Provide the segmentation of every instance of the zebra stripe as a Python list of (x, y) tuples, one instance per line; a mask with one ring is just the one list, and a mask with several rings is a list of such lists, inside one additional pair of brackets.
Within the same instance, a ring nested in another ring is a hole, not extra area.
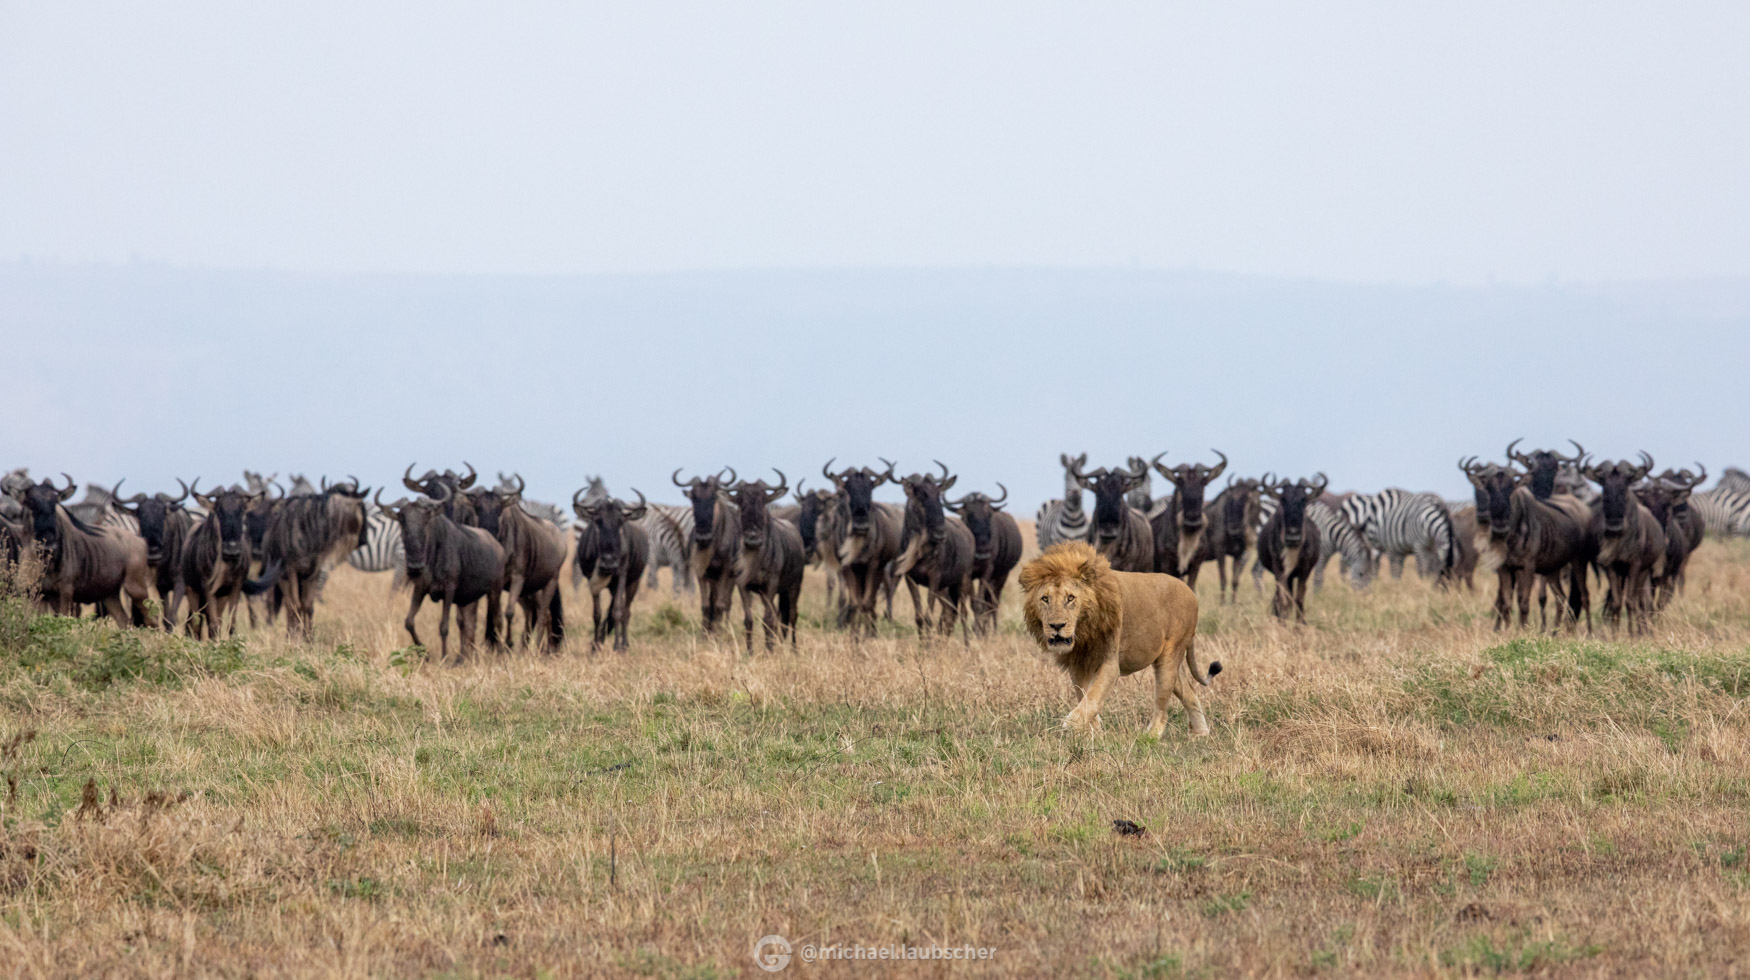
[(1750, 475), (1743, 470), (1735, 467), (1728, 467), (1720, 477), (1714, 489), (1742, 493), (1750, 493)]
[(1393, 578), (1401, 577), (1405, 557), (1415, 554), (1419, 573), (1425, 577), (1446, 575), (1455, 563), (1457, 545), (1450, 512), (1438, 495), (1391, 488), (1376, 494), (1355, 494), (1342, 503), (1342, 515), (1364, 535), (1369, 546), (1389, 557)]
[(404, 571), (405, 559), (400, 527), (393, 514), (367, 503), (367, 518), (366, 543), (348, 554), (346, 560), (353, 568), (366, 572)]
[(658, 586), (658, 570), (663, 567), (671, 568), (674, 593), (678, 595), (683, 588), (688, 592), (696, 591), (691, 570), (693, 515), (691, 506), (648, 504), (645, 516), (639, 523), (645, 532), (649, 543), (647, 586), (654, 589)]
[(1714, 537), (1737, 536), (1750, 536), (1750, 491), (1737, 491), (1721, 486), (1708, 491), (1693, 494), (1689, 497), (1691, 508), (1702, 517), (1706, 533)]

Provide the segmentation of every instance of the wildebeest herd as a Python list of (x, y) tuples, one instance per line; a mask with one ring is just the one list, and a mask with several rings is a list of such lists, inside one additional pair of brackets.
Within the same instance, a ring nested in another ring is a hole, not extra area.
[[(571, 511), (524, 498), (525, 483), (515, 474), (485, 487), (474, 468), (401, 476), (408, 495), (389, 502), (354, 478), (336, 483), (245, 473), (244, 483), (148, 494), (90, 487), (78, 503), (73, 479), (34, 481), (21, 469), (0, 478), (0, 546), (9, 561), (33, 558), (35, 594), (46, 608), (71, 616), (90, 605), (124, 625), (153, 626), (213, 637), (234, 630), (241, 606), (254, 626), (282, 616), (291, 635), (309, 637), (325, 581), (339, 563), (395, 575), (411, 592), (404, 627), (417, 644), (416, 613), (427, 599), (439, 605), (439, 653), (447, 659), (452, 619), (460, 631), (458, 656), (511, 643), (516, 614), (522, 612), (521, 644), (555, 648), (565, 639), (564, 578), (568, 559), (573, 590), (587, 587), (592, 605), (592, 647), (629, 648), (629, 614), (641, 586), (668, 567), (676, 590), (697, 591), (704, 631), (723, 629), (740, 594), (745, 648), (752, 653), (757, 617), (768, 647), (796, 637), (805, 568), (821, 568), (837, 629), (871, 635), (902, 584), (910, 592), (918, 634), (988, 633), (1024, 546), (1005, 488), (951, 495), (960, 478), (943, 464), (904, 476), (883, 459), (882, 466), (821, 467), (825, 485), (809, 490), (775, 470), (775, 482), (741, 479), (731, 467), (710, 475), (671, 476), (687, 501), (679, 507), (612, 497), (597, 477), (573, 494)], [(1228, 457), (1166, 465), (1165, 454), (1089, 471), (1087, 456), (1061, 456), (1065, 492), (1036, 513), (1037, 545), (1084, 540), (1119, 572), (1166, 574), (1194, 588), (1203, 563), (1216, 562), (1221, 602), (1238, 601), (1243, 568), (1272, 575), (1272, 614), (1304, 623), (1309, 583), (1316, 590), (1333, 558), (1355, 588), (1366, 589), (1385, 560), (1396, 577), (1409, 557), (1441, 587), (1472, 587), (1481, 558), (1496, 572), (1495, 627), (1527, 626), (1534, 591), (1544, 627), (1591, 626), (1593, 581), (1602, 589), (1601, 618), (1639, 634), (1682, 588), (1690, 555), (1705, 536), (1750, 533), (1750, 476), (1732, 468), (1705, 493), (1706, 468), (1659, 470), (1645, 452), (1633, 460), (1593, 460), (1583, 449), (1520, 451), (1514, 441), (1499, 462), (1460, 460), (1475, 496), (1460, 503), (1393, 487), (1376, 493), (1330, 493), (1327, 478), (1227, 477)], [(876, 501), (875, 491), (892, 483), (904, 502)], [(1153, 496), (1156, 474), (1171, 487), (1164, 497)]]

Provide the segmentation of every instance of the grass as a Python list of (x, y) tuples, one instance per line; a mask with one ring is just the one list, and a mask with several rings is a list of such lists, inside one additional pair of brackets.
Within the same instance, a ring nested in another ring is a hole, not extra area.
[[(1202, 582), (1206, 613), (1222, 623), (1198, 648), (1226, 668), (1205, 700), (1215, 733), (1193, 741), (1177, 713), (1161, 742), (1137, 738), (1150, 710), (1148, 681), (1125, 678), (1108, 701), (1103, 734), (1083, 742), (1056, 729), (1070, 705), (1066, 682), (1020, 632), (1012, 593), (1001, 632), (986, 640), (920, 643), (898, 627), (861, 646), (810, 627), (796, 649), (744, 656), (738, 643), (698, 637), (696, 607), (656, 593), (639, 600), (630, 655), (587, 652), (587, 602), (567, 596), (574, 640), (552, 658), (517, 651), (446, 669), (406, 642), (400, 597), (381, 579), (339, 570), (319, 611), (317, 643), (289, 643), (276, 628), (213, 644), (32, 615), (16, 597), (0, 597), (0, 958), (14, 975), (554, 975), (734, 976), (751, 974), (753, 940), (774, 933), (795, 943), (992, 945), (994, 959), (954, 965), (954, 973), (1120, 977), (1264, 975), (1724, 975), (1750, 943), (1745, 813), (1750, 801), (1750, 548), (1706, 543), (1683, 595), (1646, 638), (1543, 637), (1490, 630), (1489, 594), (1440, 594), (1412, 577), (1358, 595), (1339, 582), (1309, 600), (1309, 627), (1278, 626), (1248, 586), (1239, 605), (1216, 608), (1213, 581)], [(805, 612), (828, 618), (813, 571)], [(794, 962), (787, 972), (845, 968)], [(1148, 829), (1120, 836), (1119, 818)]]

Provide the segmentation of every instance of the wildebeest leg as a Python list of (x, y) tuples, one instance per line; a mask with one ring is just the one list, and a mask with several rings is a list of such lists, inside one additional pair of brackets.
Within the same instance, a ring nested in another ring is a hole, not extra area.
[(1306, 624), (1305, 607), (1304, 602), (1308, 584), (1308, 577), (1303, 573), (1293, 578), (1294, 588), (1294, 604), (1297, 623)]
[[(505, 594), (506, 598), (503, 603), (503, 642), (506, 647), (510, 647), (515, 636), (513, 629), (513, 620), (516, 612), (522, 601), (525, 578), (522, 574), (511, 575)], [(532, 624), (525, 621), (525, 632), (524, 645), (527, 645), (527, 635)], [(492, 632), (489, 627), (489, 640)], [(525, 620), (529, 619), (525, 611)]]
[(801, 589), (799, 583), (795, 589), (787, 591), (779, 596), (779, 609), (780, 621), (791, 643), (793, 651), (797, 648), (798, 638), (799, 602)]
[(455, 614), (459, 635), (459, 662), (466, 661), (475, 650), (477, 625), (480, 600), (456, 607)]
[(1518, 626), (1522, 629), (1529, 628), (1529, 615), (1532, 587), (1536, 576), (1532, 568), (1528, 566), (1519, 570), (1515, 584), (1516, 597), (1519, 616)]
[[(885, 620), (893, 622), (893, 606), (897, 583), (890, 571), (883, 569), (877, 573), (880, 577), (880, 587), (885, 594)], [(870, 603), (872, 613), (873, 607), (873, 602)]]
[[(600, 602), (600, 589), (591, 586), (592, 610), (592, 634), (591, 651), (593, 652), (599, 648), (606, 634), (607, 629), (611, 627), (611, 622), (605, 627)], [(613, 595), (610, 591), (609, 615), (612, 615)]]
[(1497, 632), (1511, 624), (1510, 597), (1513, 587), (1513, 577), (1510, 568), (1504, 564), (1497, 568), (1497, 593), (1494, 603), (1495, 617), (1494, 627)]
[(921, 600), (917, 584), (908, 574), (905, 578), (905, 583), (914, 608), (917, 631), (921, 640), (926, 634), (925, 607)]
[(763, 591), (758, 594), (762, 604), (762, 622), (765, 640), (765, 647), (768, 652), (772, 652), (779, 637), (781, 617), (778, 612), (776, 597), (768, 592)]
[(404, 620), (404, 627), (409, 635), (412, 645), (422, 645), (416, 630), (416, 615), (425, 597), (425, 590), (422, 586), (414, 585), (408, 611)]
[(629, 650), (629, 631), (630, 611), (640, 584), (635, 577), (623, 582), (617, 596), (621, 604), (617, 621), (618, 634), (616, 644), (617, 651), (624, 652)]
[[(440, 642), (440, 660), (449, 664), (448, 649), (448, 641), (450, 630), (451, 613), (454, 603), (454, 597), (453, 592), (446, 592), (441, 599), (439, 628)], [(460, 663), (465, 658), (465, 654), (459, 656), (456, 663)]]

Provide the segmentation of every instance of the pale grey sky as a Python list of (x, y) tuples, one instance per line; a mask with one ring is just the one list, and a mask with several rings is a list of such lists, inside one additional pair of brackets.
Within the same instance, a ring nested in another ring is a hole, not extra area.
[(313, 271), (523, 274), (808, 267), (1067, 266), (1187, 268), (1369, 282), (1601, 280), (1750, 275), (1750, 6), (1722, 3), (1024, 3), (1002, 2), (280, 3), (5, 2), (0, 2), (0, 255)]

